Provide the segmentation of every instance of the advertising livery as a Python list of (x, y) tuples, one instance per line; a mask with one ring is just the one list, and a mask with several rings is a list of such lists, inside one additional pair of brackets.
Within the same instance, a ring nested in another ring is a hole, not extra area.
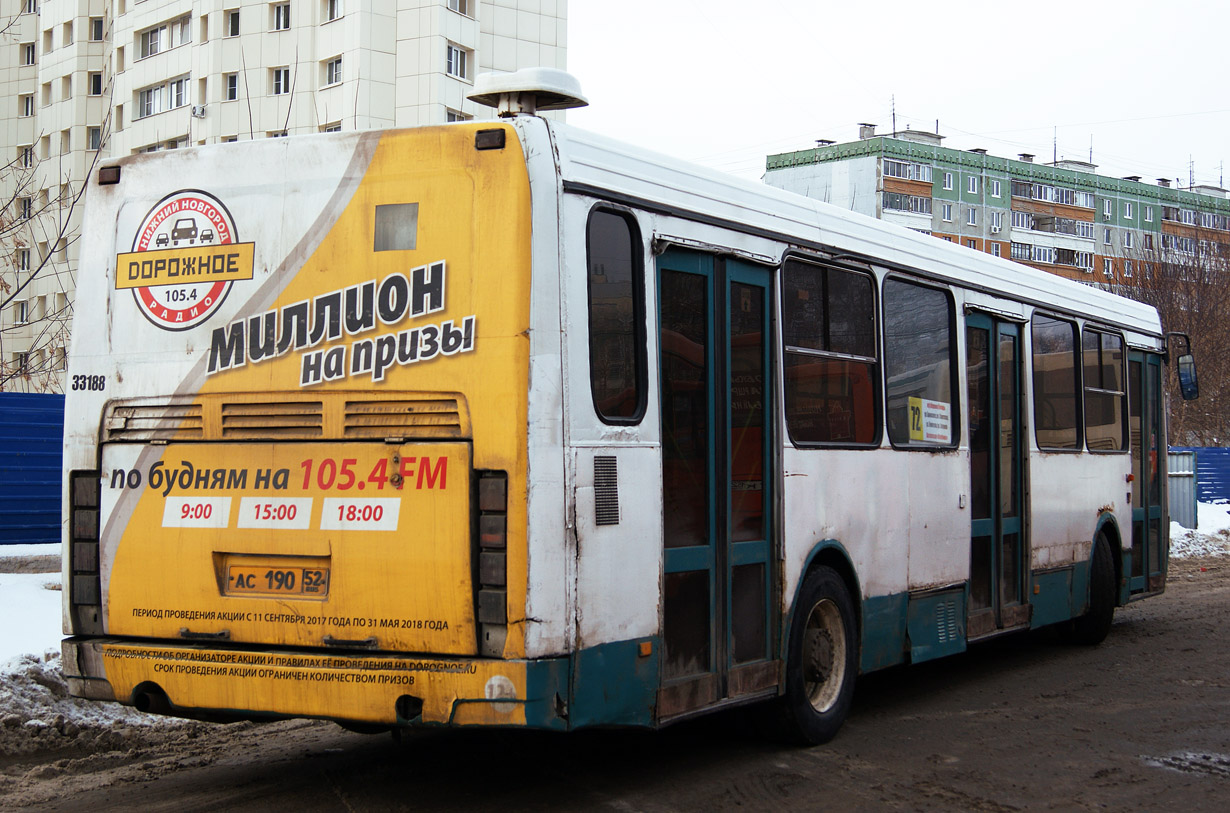
[[(335, 716), (362, 722), (525, 722), (525, 666), (489, 658), (515, 656), (523, 646), (505, 607), (526, 589), (504, 575), (524, 555), (529, 209), (526, 167), (515, 135), (498, 149), (475, 151), (475, 126), (201, 148), (196, 156), (138, 156), (113, 163), (119, 181), (91, 187), (80, 301), (99, 306), (79, 309), (71, 372), (100, 382), (70, 404), (71, 575), (65, 610), (72, 635), (66, 646), (75, 692), (163, 708)], [(499, 503), (483, 510), (507, 528), (478, 571), (475, 547), (479, 472), (500, 486)]]

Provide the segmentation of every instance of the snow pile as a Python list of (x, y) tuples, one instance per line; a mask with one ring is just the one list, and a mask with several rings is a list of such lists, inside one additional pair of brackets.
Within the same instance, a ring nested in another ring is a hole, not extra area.
[(22, 655), (0, 665), (0, 755), (13, 755), (70, 748), (80, 748), (89, 751), (131, 748), (131, 728), (140, 727), (199, 724), (141, 713), (117, 703), (101, 703), (70, 697), (60, 666), (60, 654), (49, 652), (42, 656)]
[(1197, 530), (1189, 530), (1172, 521), (1170, 528), (1171, 543), (1170, 548), (1170, 558), (1181, 559), (1195, 557), (1230, 555), (1230, 505), (1199, 502), (1197, 506)]
[(3, 633), (0, 637), (0, 664), (15, 656), (33, 653), (40, 654), (49, 651), (58, 652), (61, 633), (62, 600), (60, 572), (48, 573), (0, 573), (0, 614), (5, 620)]

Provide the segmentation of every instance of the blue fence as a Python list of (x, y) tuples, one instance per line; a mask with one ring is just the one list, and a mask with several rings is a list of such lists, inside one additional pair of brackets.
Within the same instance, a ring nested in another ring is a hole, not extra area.
[(1197, 462), (1196, 489), (1198, 501), (1208, 503), (1230, 501), (1230, 448), (1210, 447), (1171, 447), (1171, 451), (1195, 451)]
[(39, 543), (59, 542), (61, 537), (61, 478), (64, 399), (62, 395), (14, 393), (0, 393), (0, 544)]

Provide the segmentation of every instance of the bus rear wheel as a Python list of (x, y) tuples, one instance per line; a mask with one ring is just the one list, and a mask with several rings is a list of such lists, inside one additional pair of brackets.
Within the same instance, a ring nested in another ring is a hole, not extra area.
[(846, 585), (836, 572), (827, 567), (819, 567), (808, 573), (801, 588), (792, 621), (788, 653), (785, 694), (779, 700), (783, 732), (790, 741), (807, 745), (823, 744), (834, 737), (844, 721), (851, 705), (857, 669), (857, 645), (854, 607)]
[(1099, 533), (1096, 539), (1090, 569), (1090, 597), (1089, 606), (1085, 614), (1074, 620), (1071, 627), (1071, 640), (1079, 644), (1094, 645), (1101, 643), (1107, 636), (1111, 627), (1115, 606), (1115, 576), (1110, 545), (1104, 533)]

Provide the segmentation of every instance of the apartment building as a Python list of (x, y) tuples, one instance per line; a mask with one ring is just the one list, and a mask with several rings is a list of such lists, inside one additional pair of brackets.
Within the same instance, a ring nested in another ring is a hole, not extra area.
[(344, 130), (414, 126), (493, 117), (493, 111), (466, 100), (477, 73), (538, 66), (566, 68), (566, 0), (43, 0), (0, 0), (0, 83), (0, 103), (10, 111), (0, 118), (0, 192), (8, 206), (0, 216), (0, 379), (0, 390), (62, 390), (77, 265), (75, 237), (82, 210), (78, 197), (96, 158), (243, 140)]
[(1013, 159), (992, 156), (982, 149), (958, 150), (942, 146), (940, 134), (909, 130), (876, 136), (874, 124), (863, 124), (856, 142), (819, 141), (813, 149), (768, 156), (764, 180), (767, 184), (809, 196), (991, 254), (1006, 257), (1066, 277), (1109, 288), (1132, 285), (1159, 260), (1215, 254), (1230, 259), (1230, 203), (1225, 189), (1208, 185), (1181, 189), (1165, 178), (1149, 184), (1137, 176), (1118, 178), (1096, 174), (1096, 164), (1071, 160), (1040, 164), (1028, 153)]

